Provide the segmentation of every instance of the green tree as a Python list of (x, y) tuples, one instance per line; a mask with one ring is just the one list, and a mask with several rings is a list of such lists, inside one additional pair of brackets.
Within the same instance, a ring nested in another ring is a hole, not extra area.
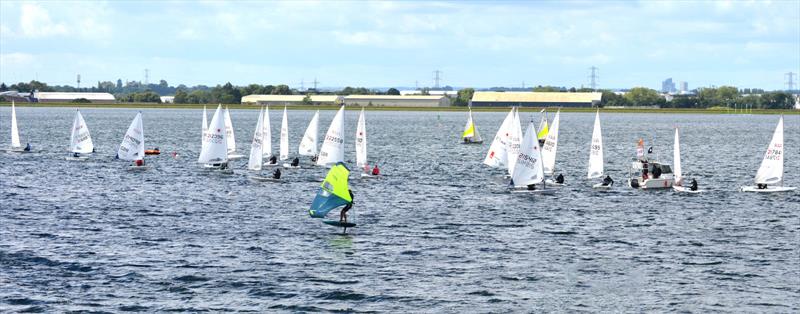
[(387, 90), (387, 95), (400, 95), (400, 91), (395, 88), (391, 88)]
[(552, 86), (543, 86), (539, 85), (535, 87), (533, 87), (532, 91), (535, 92), (561, 92), (562, 90), (561, 88)]
[(632, 106), (661, 106), (665, 104), (665, 99), (659, 95), (657, 91), (648, 88), (642, 87), (634, 87), (628, 92), (623, 96), (628, 100)]
[(603, 91), (601, 98), (601, 107), (611, 106), (615, 106), (620, 107), (630, 106), (630, 102), (624, 97), (613, 92), (609, 91)]
[(305, 105), (313, 105), (312, 100), (310, 95), (305, 95), (305, 96), (302, 101), (302, 104)]
[(176, 104), (183, 104), (188, 103), (188, 95), (185, 90), (181, 89), (178, 89), (175, 94), (175, 97), (173, 101)]
[(454, 105), (459, 106), (468, 106), (474, 94), (475, 90), (472, 88), (465, 88), (463, 89), (462, 89), (457, 92), (457, 96), (454, 102)]

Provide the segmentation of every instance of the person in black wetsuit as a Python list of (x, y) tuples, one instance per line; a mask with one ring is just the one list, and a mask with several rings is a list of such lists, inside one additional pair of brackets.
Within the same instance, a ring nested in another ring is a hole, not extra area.
[(536, 190), (536, 188), (535, 184), (531, 184), (527, 185), (527, 190), (532, 190), (530, 191)]
[(277, 162), (277, 160), (276, 155), (275, 157), (274, 155), (270, 157), (269, 162), (271, 164), (276, 164)]
[(555, 182), (558, 184), (563, 184), (564, 182), (564, 178), (563, 174), (560, 174), (556, 177)]
[(653, 172), (653, 178), (656, 179), (660, 178), (660, 176), (662, 173), (660, 166), (656, 166), (658, 167), (654, 167)]
[(300, 158), (296, 157), (292, 160), (291, 165), (293, 167), (297, 167), (299, 164), (299, 159)]
[(24, 149), (25, 152), (30, 152), (32, 148), (30, 144), (31, 143), (27, 143), (26, 147)]
[(690, 190), (692, 191), (696, 191), (698, 188), (698, 184), (696, 180), (697, 179), (692, 179), (691, 183), (690, 184)]
[(611, 175), (607, 175), (603, 180), (602, 185), (605, 186), (613, 186), (614, 181), (613, 180), (610, 176)]
[(273, 173), (273, 178), (276, 179), (280, 179), (281, 175), (281, 173), (280, 169), (275, 169), (275, 171)]
[[(352, 190), (348, 189), (348, 193), (350, 194), (351, 199), (350, 203), (346, 204), (342, 209), (340, 213), (340, 222), (347, 223), (347, 213), (352, 207), (354, 203), (354, 198)], [(344, 227), (344, 232), (346, 232), (346, 227)]]
[(313, 162), (316, 162), (318, 159), (318, 155), (314, 155), (314, 156), (309, 159)]

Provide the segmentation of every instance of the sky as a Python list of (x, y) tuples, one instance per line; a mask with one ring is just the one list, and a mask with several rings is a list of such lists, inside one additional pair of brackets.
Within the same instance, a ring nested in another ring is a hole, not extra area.
[(167, 81), (170, 85), (265, 84), (286, 84), (297, 88), (317, 78), (321, 87), (362, 86), (366, 87), (433, 86), (434, 70), (441, 71), (441, 84), (459, 87), (514, 87), (544, 85), (573, 87), (589, 86), (590, 66), (598, 67), (598, 88), (627, 88), (640, 86), (659, 89), (664, 78), (688, 82), (690, 88), (727, 85), (775, 90), (786, 88), (786, 72), (800, 73), (800, 1), (538, 1), (444, 2), (422, 1), (386, 2), (301, 1), (279, 2), (257, 1), (24, 1), (4, 0), (0, 2), (0, 81), (8, 83), (37, 80), (53, 85), (75, 85), (76, 75), (81, 74), (82, 86), (95, 85), (98, 81), (145, 80), (145, 69), (149, 69), (149, 82)]

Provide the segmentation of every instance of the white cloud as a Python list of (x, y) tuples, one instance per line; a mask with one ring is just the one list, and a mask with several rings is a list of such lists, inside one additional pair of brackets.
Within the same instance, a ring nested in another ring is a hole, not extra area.
[(48, 11), (36, 4), (31, 3), (27, 3), (21, 6), (20, 24), (23, 35), (30, 37), (42, 37), (56, 35), (63, 35), (68, 34), (67, 28), (64, 24), (53, 22)]
[(3, 67), (13, 67), (11, 66), (19, 67), (23, 67), (27, 64), (30, 64), (34, 62), (35, 58), (32, 54), (22, 53), (10, 53), (6, 54), (0, 54), (0, 64)]

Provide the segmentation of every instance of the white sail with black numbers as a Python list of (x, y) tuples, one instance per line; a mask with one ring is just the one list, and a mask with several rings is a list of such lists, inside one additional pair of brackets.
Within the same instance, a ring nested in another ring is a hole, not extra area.
[(333, 119), (323, 141), (317, 161), (317, 165), (329, 166), (339, 162), (344, 162), (344, 113), (345, 107), (343, 104)]

